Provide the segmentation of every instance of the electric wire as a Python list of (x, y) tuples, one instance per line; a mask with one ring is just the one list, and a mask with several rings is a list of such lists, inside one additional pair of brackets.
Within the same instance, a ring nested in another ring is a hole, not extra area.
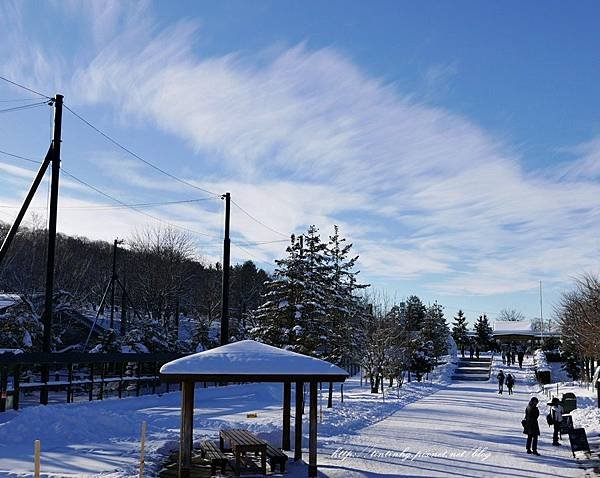
[(40, 102), (26, 105), (22, 105), (3, 109), (0, 109), (0, 113), (6, 113), (20, 111), (28, 109), (36, 108), (43, 105), (49, 104), (45, 101), (42, 102)]
[(252, 215), (232, 199), (231, 198), (231, 202), (240, 210), (247, 216), (254, 221), (269, 230), (284, 237), (288, 238), (291, 236), (288, 234), (286, 234), (274, 229), (258, 219)]
[(194, 230), (178, 224), (175, 224), (148, 213), (135, 208), (134, 206), (129, 206), (124, 202), (107, 193), (72, 174), (63, 168), (61, 168), (62, 172), (79, 183), (112, 200), (120, 204), (121, 205), (148, 217), (172, 227), (174, 227), (194, 234), (212, 238), (219, 238), (217, 236)]
[(116, 146), (153, 169), (180, 183), (214, 196), (220, 198), (222, 195), (200, 187), (190, 182), (180, 178), (157, 166), (151, 162), (143, 158), (108, 135), (95, 126), (90, 122), (67, 106), (68, 105), (62, 104), (66, 109), (81, 121)]
[(28, 87), (14, 81), (2, 76), (0, 76), (0, 80), (2, 80), (13, 85), (40, 96), (48, 99), (52, 99), (52, 98), (31, 88)]

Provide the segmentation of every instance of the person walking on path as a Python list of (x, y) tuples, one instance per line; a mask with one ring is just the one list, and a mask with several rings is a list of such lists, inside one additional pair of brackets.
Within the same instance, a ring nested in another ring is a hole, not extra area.
[(499, 391), (498, 392), (499, 394), (503, 394), (503, 385), (504, 387), (505, 376), (502, 370), (500, 370), (500, 371), (497, 375)]
[(479, 359), (480, 357), (480, 349), (479, 344), (476, 344), (475, 348), (476, 358)]
[(563, 410), (558, 397), (554, 397), (548, 405), (551, 405), (551, 409), (550, 413), (552, 418), (553, 424), (553, 446), (560, 446), (559, 439), (560, 425), (561, 427)]
[(513, 394), (513, 388), (515, 381), (514, 382), (514, 377), (509, 373), (506, 378), (506, 384), (509, 396)]
[(511, 362), (513, 366), (515, 364), (516, 354), (516, 347), (514, 343), (515, 342), (511, 342), (510, 352), (511, 356)]
[(520, 369), (522, 369), (523, 362), (524, 356), (524, 350), (522, 345), (520, 344), (517, 349), (517, 354), (519, 366)]
[(537, 406), (539, 401), (536, 397), (532, 397), (525, 411), (525, 417), (522, 423), (524, 428), (523, 433), (527, 435), (526, 449), (528, 454), (532, 454), (538, 456), (540, 455), (537, 450), (538, 440), (538, 436), (540, 435), (540, 431), (538, 422), (539, 414), (539, 410)]
[(470, 356), (470, 359), (473, 359), (474, 349), (473, 343), (471, 341), (469, 349)]
[(505, 350), (502, 348), (501, 354), (502, 360), (503, 365), (506, 365), (506, 357)]

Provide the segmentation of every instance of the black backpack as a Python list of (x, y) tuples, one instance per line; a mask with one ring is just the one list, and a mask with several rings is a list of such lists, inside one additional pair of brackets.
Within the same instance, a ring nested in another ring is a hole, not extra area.
[(550, 426), (554, 425), (554, 420), (553, 415), (551, 410), (547, 415), (546, 417), (548, 425)]

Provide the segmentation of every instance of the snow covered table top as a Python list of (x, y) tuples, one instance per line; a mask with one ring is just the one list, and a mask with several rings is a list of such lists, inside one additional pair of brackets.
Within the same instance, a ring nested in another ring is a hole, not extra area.
[(327, 381), (336, 382), (343, 381), (349, 376), (346, 371), (335, 365), (320, 359), (281, 349), (251, 340), (244, 340), (180, 358), (163, 365), (160, 370), (162, 379), (169, 381), (193, 380), (198, 381), (217, 381), (229, 382), (240, 381), (263, 382), (301, 381)]

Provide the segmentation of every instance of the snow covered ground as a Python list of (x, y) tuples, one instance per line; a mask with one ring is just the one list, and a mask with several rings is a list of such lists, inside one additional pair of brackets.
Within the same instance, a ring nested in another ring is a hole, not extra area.
[[(82, 403), (32, 407), (16, 412), (11, 411), (0, 415), (0, 476), (31, 476), (33, 469), (33, 442), (40, 438), (42, 446), (42, 469), (45, 476), (98, 476), (114, 478), (137, 476), (137, 463), (139, 459), (139, 437), (141, 424), (145, 419), (148, 424), (148, 435), (146, 461), (147, 476), (153, 476), (160, 468), (170, 451), (177, 449), (180, 419), (180, 393), (175, 392), (167, 394)], [(276, 444), (281, 444), (282, 384), (246, 384), (223, 387), (199, 388), (196, 393), (195, 428), (195, 440), (218, 437), (219, 428), (236, 426), (245, 427)], [(451, 375), (453, 365), (449, 363), (435, 370), (428, 382), (405, 384), (397, 395), (396, 389), (385, 396), (370, 394), (366, 384), (362, 388), (358, 377), (348, 380), (344, 387), (344, 404), (339, 403), (339, 385), (335, 386), (334, 409), (323, 408), (323, 423), (319, 425), (319, 437), (336, 436), (342, 433), (352, 433), (393, 413), (404, 405), (441, 389)], [(302, 469), (301, 475), (305, 477), (306, 467), (302, 465), (290, 467), (291, 472)], [(259, 417), (250, 419), (245, 414), (256, 411)], [(327, 392), (325, 387), (322, 395), (325, 402)], [(307, 421), (303, 430), (308, 431)]]
[[(319, 424), (319, 467), (323, 477), (393, 477), (397, 476), (458, 477), (512, 476), (520, 477), (584, 476), (584, 472), (565, 447), (557, 449), (550, 446), (550, 431), (542, 425), (541, 457), (526, 456), (520, 424), (525, 406), (530, 396), (531, 372), (513, 367), (517, 380), (515, 396), (498, 395), (495, 381), (447, 383), (453, 366), (449, 364), (436, 371), (428, 382), (404, 384), (398, 397), (395, 389), (385, 396), (370, 394), (367, 386), (361, 387), (358, 378), (352, 378), (344, 386), (344, 404), (339, 403), (339, 386), (335, 386), (334, 409), (323, 408), (323, 423)], [(142, 420), (148, 421), (147, 476), (154, 476), (170, 450), (176, 449), (179, 431), (179, 392), (164, 395), (45, 407), (31, 407), (19, 412), (0, 414), (0, 476), (31, 476), (34, 439), (41, 439), (44, 476), (64, 476), (120, 478), (137, 476), (136, 465), (139, 455), (139, 433)], [(196, 390), (195, 440), (217, 437), (218, 430), (225, 426), (244, 426), (275, 444), (280, 443), (282, 385), (277, 384), (249, 384)], [(306, 476), (306, 465), (291, 463), (285, 474), (293, 478)], [(257, 412), (257, 418), (246, 418), (248, 412)]]

